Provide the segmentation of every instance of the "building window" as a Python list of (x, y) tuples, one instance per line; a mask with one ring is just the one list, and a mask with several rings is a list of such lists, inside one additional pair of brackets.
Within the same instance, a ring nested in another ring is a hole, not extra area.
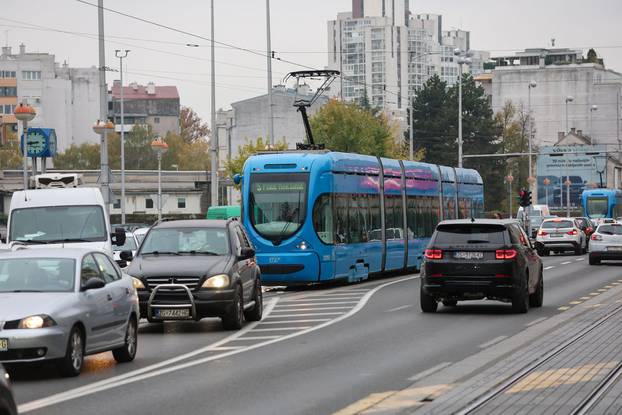
[(160, 122), (160, 118), (158, 117), (154, 117), (154, 122), (155, 124), (159, 124)]
[(113, 203), (113, 208), (116, 209), (120, 209), (121, 207), (121, 200), (119, 199), (115, 199)]
[(148, 209), (152, 209), (154, 206), (153, 199), (149, 198), (148, 197), (145, 201), (145, 208)]
[(17, 88), (15, 87), (0, 87), (0, 96), (5, 97), (16, 97), (17, 95)]
[(22, 79), (27, 80), (41, 80), (41, 71), (22, 71)]
[(179, 209), (187, 208), (186, 207), (186, 199), (184, 198), (177, 198), (177, 205)]

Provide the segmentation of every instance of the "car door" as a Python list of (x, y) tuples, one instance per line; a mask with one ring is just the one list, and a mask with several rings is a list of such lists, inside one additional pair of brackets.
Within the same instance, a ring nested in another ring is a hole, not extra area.
[(244, 298), (247, 299), (251, 298), (253, 287), (253, 258), (246, 258), (242, 259), (239, 255), (241, 250), (247, 248), (251, 248), (250, 244), (239, 225), (234, 225), (234, 232), (236, 237), (239, 250), (236, 254), (238, 255), (238, 259), (239, 273), (243, 284)]
[(121, 275), (108, 257), (102, 253), (94, 253), (93, 255), (96, 261), (106, 283), (106, 288), (112, 298), (110, 320), (106, 322), (107, 327), (106, 332), (106, 342), (110, 345), (117, 345), (123, 342), (125, 337), (126, 325), (131, 307), (131, 292), (125, 281), (122, 280)]
[[(106, 338), (107, 334), (106, 327), (112, 313), (112, 297), (106, 286), (98, 289), (93, 289), (81, 292), (81, 301), (84, 302), (86, 311), (83, 319), (86, 329), (86, 349), (87, 353), (93, 350), (100, 350), (105, 347), (107, 342)], [(83, 257), (81, 265), (80, 276), (80, 282), (82, 287), (91, 278), (99, 278), (105, 280), (93, 255), (89, 253)]]

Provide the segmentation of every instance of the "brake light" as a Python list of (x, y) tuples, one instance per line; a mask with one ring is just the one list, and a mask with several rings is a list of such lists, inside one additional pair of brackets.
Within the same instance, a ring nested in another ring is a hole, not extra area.
[(541, 229), (539, 229), (537, 235), (540, 236), (545, 236), (549, 234), (545, 231)]
[(575, 236), (579, 233), (578, 232), (576, 229), (572, 229), (574, 230), (567, 232), (568, 235)]
[(509, 260), (514, 259), (517, 255), (517, 251), (513, 249), (508, 249), (510, 250), (496, 250), (495, 255), (496, 259), (499, 260)]
[(590, 239), (596, 241), (602, 241), (602, 239), (603, 239), (601, 235), (597, 234), (593, 234)]
[(443, 255), (442, 250), (434, 249), (426, 249), (424, 254), (425, 258), (430, 259), (442, 259)]

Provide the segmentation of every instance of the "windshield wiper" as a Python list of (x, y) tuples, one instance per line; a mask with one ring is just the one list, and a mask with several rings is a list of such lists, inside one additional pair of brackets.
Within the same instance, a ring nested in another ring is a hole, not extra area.
[(485, 240), (468, 240), (467, 243), (472, 244), (485, 243), (489, 243), (489, 241)]
[(19, 289), (17, 290), (5, 291), (3, 292), (21, 293), (28, 293), (41, 292), (43, 291), (37, 290), (31, 290), (25, 289), (19, 290)]
[(177, 252), (169, 251), (153, 251), (151, 252), (144, 252), (140, 254), (142, 255), (181, 255)]
[(61, 239), (51, 240), (47, 241), (47, 243), (58, 243), (77, 242), (94, 242), (94, 241), (86, 239), (78, 238), (63, 238), (65, 239)]
[(21, 240), (11, 241), (14, 242), (26, 244), (47, 244), (52, 242), (45, 240), (40, 240), (28, 239), (26, 240)]
[(195, 250), (192, 250), (188, 251), (179, 251), (179, 254), (190, 254), (194, 255), (196, 254), (203, 255), (218, 256), (222, 254), (218, 254), (220, 253), (209, 251)]

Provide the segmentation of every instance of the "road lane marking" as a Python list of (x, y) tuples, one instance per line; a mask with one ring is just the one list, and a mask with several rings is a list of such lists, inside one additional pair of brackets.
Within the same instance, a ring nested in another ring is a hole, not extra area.
[(609, 289), (613, 288), (613, 285), (608, 285), (603, 288)]
[(297, 317), (304, 317), (319, 316), (340, 315), (344, 314), (344, 312), (322, 312), (318, 313), (311, 313), (289, 314), (282, 314), (274, 315), (273, 318)]
[(332, 305), (351, 304), (355, 304), (359, 302), (357, 301), (339, 301), (335, 302), (313, 303), (307, 303), (285, 304), (279, 304), (279, 308), (292, 307), (317, 306), (315, 305)]
[(323, 322), (328, 321), (331, 319), (305, 319), (301, 320), (284, 320), (265, 322), (267, 321), (261, 321), (261, 325), (281, 324), (296, 323), (302, 323)]
[(537, 324), (547, 319), (547, 317), (541, 317), (543, 318), (539, 318), (529, 323), (528, 323), (524, 325), (528, 327)]
[(600, 293), (597, 292), (593, 292), (588, 294), (591, 296), (596, 296), (600, 294)]
[(606, 292), (607, 290), (608, 289), (600, 288), (602, 289), (598, 289), (597, 291), (602, 292)]
[[(340, 322), (356, 314), (362, 310), (376, 292), (386, 287), (418, 278), (411, 276), (382, 284), (371, 290), (362, 297), (360, 302), (350, 311), (336, 318), (305, 330), (289, 334), (260, 343), (250, 345), (244, 349), (236, 350), (201, 358), (167, 367), (162, 367), (169, 365), (171, 361), (178, 361), (186, 359), (188, 355), (196, 355), (217, 347), (229, 341), (233, 338), (237, 339), (255, 327), (256, 323), (251, 323), (238, 332), (222, 340), (211, 345), (184, 355), (143, 368), (96, 382), (90, 384), (19, 405), (18, 412), (21, 414), (71, 400), (79, 398), (128, 384), (142, 381), (151, 378), (187, 368), (196, 366), (263, 347), (310, 333)], [(275, 299), (265, 309), (267, 315), (279, 299)], [(160, 369), (154, 370), (157, 366)]]
[(283, 300), (283, 303), (290, 303), (303, 302), (307, 302), (315, 300), (321, 301), (332, 300), (359, 300), (362, 298), (359, 296), (355, 297), (351, 296), (345, 297), (346, 296), (342, 297), (320, 298), (309, 298), (299, 299)]
[(620, 285), (620, 283), (616, 282), (612, 282), (611, 284), (615, 286)]
[(558, 307), (558, 310), (563, 311), (569, 310), (572, 307), (565, 306), (561, 306), (563, 307)]
[(507, 336), (500, 336), (478, 346), (480, 348), (484, 349), (492, 345), (500, 342), (501, 341), (502, 341), (509, 337)]
[(412, 376), (407, 379), (409, 381), (416, 382), (434, 373), (439, 371), (448, 366), (452, 364), (452, 362), (443, 362), (433, 367)]
[(575, 259), (575, 261), (582, 261), (586, 259), (584, 258), (579, 258)]
[(288, 331), (305, 330), (311, 328), (311, 326), (301, 326), (297, 327), (290, 327), (272, 328), (258, 329), (254, 329), (253, 332), (262, 332), (283, 331)]
[(401, 306), (388, 310), (384, 311), (387, 312), (393, 312), (401, 310), (412, 307), (415, 305), (413, 304), (409, 304), (407, 305)]
[(273, 336), (251, 336), (241, 337), (234, 340), (232, 341), (238, 341), (243, 340), (247, 341), (248, 340), (267, 340), (276, 339), (281, 337), (283, 336), (275, 335)]
[(548, 266), (543, 269), (546, 270), (547, 270), (555, 268), (555, 266)]
[(571, 264), (571, 261), (565, 261), (567, 262), (562, 262), (561, 265), (564, 265)]
[(243, 346), (220, 346), (222, 347), (218, 347), (211, 350), (214, 351), (222, 351), (237, 350), (245, 347)]
[(577, 305), (582, 303), (582, 301), (570, 301), (569, 304), (572, 305)]
[(273, 316), (274, 314), (275, 313), (291, 312), (304, 311), (315, 311), (336, 310), (341, 310), (353, 308), (350, 306), (336, 306), (334, 307), (322, 307), (300, 308), (291, 309), (279, 310), (274, 310), (273, 312)]
[(592, 297), (581, 297), (580, 300), (588, 300)]

